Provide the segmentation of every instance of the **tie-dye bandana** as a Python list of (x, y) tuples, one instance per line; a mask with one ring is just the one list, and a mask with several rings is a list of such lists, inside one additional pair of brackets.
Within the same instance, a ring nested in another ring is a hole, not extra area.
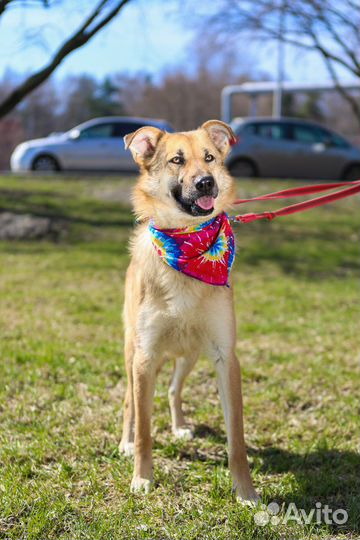
[(222, 213), (216, 217), (198, 226), (175, 229), (157, 229), (152, 223), (149, 227), (153, 246), (164, 262), (173, 268), (189, 276), (209, 284), (220, 286), (228, 285), (229, 274), (234, 260), (235, 250), (234, 235), (226, 214)]

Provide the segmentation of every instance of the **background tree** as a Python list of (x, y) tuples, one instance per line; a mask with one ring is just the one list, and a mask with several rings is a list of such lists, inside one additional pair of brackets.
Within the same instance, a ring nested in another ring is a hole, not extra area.
[(17, 117), (21, 122), (23, 129), (24, 135), (26, 139), (31, 139), (45, 136), (57, 129), (57, 120), (60, 102), (58, 94), (53, 80), (48, 80), (23, 100), (18, 109)]
[[(67, 131), (76, 125), (94, 117), (124, 114), (125, 110), (121, 100), (121, 92), (114, 76), (108, 76), (101, 80), (85, 75), (66, 77), (63, 81), (50, 78), (21, 101), (22, 102), (4, 118), (0, 120), (0, 169), (8, 169), (10, 155), (15, 146), (22, 141), (46, 136), (53, 132), (60, 131)], [(10, 93), (12, 87), (18, 84), (19, 76), (14, 73), (9, 73), (0, 83), (0, 98)]]
[(94, 78), (88, 75), (81, 75), (76, 77), (72, 76), (65, 79), (62, 84), (62, 110), (57, 122), (57, 128), (61, 131), (65, 131), (76, 125), (92, 118), (111, 115), (122, 115), (125, 111), (120, 98), (120, 90), (117, 85), (110, 76), (105, 77), (102, 81), (98, 81)]
[[(185, 69), (179, 66), (166, 71), (155, 81), (145, 74), (127, 78), (119, 74), (116, 79), (117, 84), (121, 89), (121, 96), (126, 106), (127, 113), (140, 116), (157, 117), (167, 119), (177, 130), (190, 130), (197, 127), (210, 118), (221, 118), (220, 99), (222, 88), (227, 84), (238, 84), (248, 81), (260, 76), (241, 55), (225, 47), (217, 48), (209, 37), (204, 36), (200, 41), (196, 40), (189, 48), (187, 65), (192, 67)], [(247, 101), (246, 97), (241, 97), (234, 102), (234, 110), (237, 115), (246, 115), (247, 107)]]
[[(110, 22), (131, 0), (99, 0), (92, 11), (88, 13), (82, 25), (75, 31), (69, 35), (58, 49), (53, 55), (46, 66), (30, 75), (22, 82), (14, 88), (0, 102), (0, 118), (6, 115), (12, 110), (28, 95), (48, 78), (68, 55), (85, 44), (96, 34)], [(6, 24), (6, 12), (13, 7), (19, 4), (19, 0), (0, 0), (0, 24)], [(34, 3), (42, 4), (45, 9), (51, 9), (54, 2), (51, 0), (33, 0)], [(25, 1), (23, 5), (25, 9), (27, 5)]]

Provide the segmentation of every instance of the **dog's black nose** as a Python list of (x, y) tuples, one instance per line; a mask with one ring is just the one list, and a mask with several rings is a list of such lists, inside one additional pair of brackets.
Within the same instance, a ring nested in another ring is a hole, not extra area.
[(197, 190), (201, 193), (205, 195), (211, 193), (214, 187), (215, 183), (214, 178), (211, 176), (207, 176), (199, 179), (195, 184)]

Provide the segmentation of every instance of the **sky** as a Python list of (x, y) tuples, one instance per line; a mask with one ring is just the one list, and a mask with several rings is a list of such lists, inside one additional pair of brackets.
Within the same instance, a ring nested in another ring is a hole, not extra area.
[[(156, 79), (163, 70), (169, 70), (177, 66), (191, 67), (190, 47), (198, 33), (194, 25), (186, 24), (181, 10), (182, 0), (138, 0), (128, 4), (118, 16), (86, 45), (66, 58), (56, 73), (56, 77), (61, 78), (67, 75), (86, 73), (101, 78), (110, 73), (125, 72), (132, 75), (142, 70), (152, 74)], [(68, 34), (79, 25), (86, 15), (97, 2), (93, 0), (59, 0), (52, 9), (18, 7), (8, 11), (0, 20), (0, 79), (10, 70), (19, 74), (30, 73), (44, 65), (52, 54)], [(285, 67), (286, 79), (296, 82), (325, 82), (331, 79), (317, 54), (305, 54), (288, 47), (285, 51)], [(244, 57), (259, 72), (266, 73), (269, 78), (276, 78), (276, 47), (245, 44), (244, 49)], [(240, 57), (242, 53), (242, 42), (239, 38)], [(183, 0), (189, 5), (192, 0)]]

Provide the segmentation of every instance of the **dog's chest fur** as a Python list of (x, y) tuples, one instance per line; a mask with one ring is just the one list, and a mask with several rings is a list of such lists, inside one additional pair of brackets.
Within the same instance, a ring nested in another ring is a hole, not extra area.
[(217, 305), (219, 310), (224, 287), (219, 288), (206, 284), (185, 275), (169, 267), (160, 258), (152, 245), (148, 230), (144, 228), (136, 237), (133, 246), (133, 261), (141, 277), (143, 291), (136, 322), (137, 335), (143, 350), (150, 356), (166, 352), (179, 355), (198, 354), (210, 338), (208, 330), (211, 313)]

